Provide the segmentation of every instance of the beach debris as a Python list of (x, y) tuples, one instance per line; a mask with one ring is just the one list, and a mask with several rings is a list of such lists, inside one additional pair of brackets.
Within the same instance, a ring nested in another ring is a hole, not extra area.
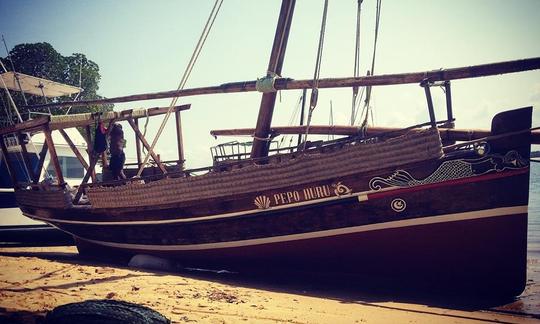
[(87, 301), (67, 304), (59, 306), (47, 313), (44, 324), (66, 324), (70, 323), (87, 324), (107, 323), (144, 324), (169, 324), (171, 321), (158, 312), (148, 307), (132, 303), (115, 300), (89, 300)]
[(223, 291), (216, 289), (214, 289), (208, 293), (207, 298), (211, 301), (218, 301), (237, 304), (239, 303), (243, 303), (243, 301), (239, 299), (236, 295)]
[(149, 255), (139, 254), (132, 257), (128, 264), (129, 267), (147, 269), (153, 270), (172, 271), (176, 269), (175, 263), (171, 260)]

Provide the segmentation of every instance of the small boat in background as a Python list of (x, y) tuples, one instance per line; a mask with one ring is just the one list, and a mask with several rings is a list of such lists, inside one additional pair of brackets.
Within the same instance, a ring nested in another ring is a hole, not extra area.
[[(37, 173), (38, 163), (40, 159), (40, 153), (48, 152), (44, 147), (45, 139), (43, 134), (21, 133), (4, 138), (4, 142), (13, 165), (17, 178), (26, 181), (32, 181), (32, 174)], [(16, 72), (11, 71), (0, 74), (2, 81), (2, 86), (6, 86), (10, 90), (46, 98), (54, 98), (71, 95), (75, 95), (81, 92), (81, 88)], [(0, 226), (35, 225), (44, 226), (43, 222), (33, 220), (23, 216), (16, 202), (12, 180), (1, 151), (0, 153)], [(59, 133), (54, 133), (54, 140), (57, 145), (57, 151), (59, 162), (66, 178), (66, 183), (73, 186), (79, 183), (84, 175), (84, 169), (70, 147), (70, 143)], [(65, 131), (72, 145), (78, 148), (85, 158), (88, 158), (87, 145), (84, 139), (76, 129), (69, 129)], [(20, 121), (16, 115), (5, 114), (0, 121), (1, 127), (7, 127), (20, 122), (24, 119), (28, 120), (50, 114), (37, 112), (31, 112), (26, 116), (22, 116)], [(43, 181), (48, 175), (54, 176), (54, 169), (51, 163), (50, 156), (46, 155), (41, 165), (46, 171), (41, 174), (39, 181)], [(27, 170), (24, 161), (24, 149), (33, 169)], [(25, 143), (24, 148), (20, 145), (21, 141)]]

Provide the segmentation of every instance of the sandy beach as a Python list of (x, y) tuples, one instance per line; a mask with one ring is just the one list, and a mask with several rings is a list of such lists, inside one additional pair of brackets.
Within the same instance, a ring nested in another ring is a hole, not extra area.
[(127, 301), (147, 306), (163, 314), (174, 323), (414, 323), (472, 323), (479, 322), (520, 323), (537, 322), (540, 317), (539, 292), (537, 281), (540, 263), (529, 260), (529, 271), (532, 275), (526, 290), (518, 300), (508, 302), (484, 301), (443, 301), (431, 298), (417, 300), (397, 295), (362, 294), (361, 289), (329, 285), (319, 285), (307, 282), (293, 283), (272, 279), (249, 279), (229, 274), (185, 270), (172, 273), (135, 269), (98, 263), (80, 259), (74, 247), (0, 248), (0, 322), (17, 323), (34, 323), (48, 311), (59, 305), (93, 299), (111, 299)]

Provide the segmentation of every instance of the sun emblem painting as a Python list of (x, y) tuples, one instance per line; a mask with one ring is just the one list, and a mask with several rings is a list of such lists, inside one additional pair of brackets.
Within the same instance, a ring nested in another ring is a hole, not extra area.
[(269, 198), (263, 195), (259, 196), (257, 196), (254, 201), (254, 204), (260, 209), (266, 209), (270, 207), (270, 203), (271, 203)]

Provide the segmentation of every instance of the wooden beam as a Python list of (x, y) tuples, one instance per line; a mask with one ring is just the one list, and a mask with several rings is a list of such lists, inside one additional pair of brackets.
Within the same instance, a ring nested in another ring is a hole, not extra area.
[[(427, 78), (431, 81), (441, 81), (462, 79), (482, 77), (540, 69), (540, 57), (471, 66), (420, 72), (354, 77), (320, 79), (318, 88), (333, 88), (363, 86), (376, 86), (418, 83)], [(244, 92), (256, 91), (256, 81), (242, 81), (215, 86), (139, 94), (104, 99), (55, 103), (27, 106), (30, 110), (34, 108), (76, 106), (95, 105), (157, 99), (212, 94)], [(286, 78), (276, 79), (274, 87), (278, 90), (311, 89), (313, 80), (297, 80)]]
[(49, 116), (45, 116), (30, 120), (10, 126), (6, 127), (0, 129), (0, 135), (8, 134), (13, 133), (11, 134), (15, 134), (21, 131), (26, 131), (35, 129), (41, 127), (49, 122)]
[(166, 175), (167, 171), (160, 161), (159, 157), (155, 154), (139, 129), (132, 118), (128, 118), (127, 120), (130, 125), (143, 145), (150, 154), (158, 166), (161, 171)]
[[(70, 121), (71, 120), (61, 121), (63, 122), (53, 120), (50, 125), (51, 130), (63, 128), (81, 127), (94, 124), (97, 117), (95, 114), (96, 117), (82, 120)], [(114, 118), (116, 122), (124, 121), (130, 118), (146, 118), (146, 116), (143, 117), (133, 116), (134, 109), (130, 109), (121, 111), (114, 114), (110, 114), (110, 118), (106, 115), (101, 115), (100, 118), (101, 121), (109, 121)], [(154, 108), (150, 108), (146, 110), (149, 117), (166, 114), (169, 108), (170, 107), (156, 107)], [(186, 110), (190, 109), (190, 103), (185, 105), (175, 106), (173, 108), (173, 112), (179, 111)]]
[[(65, 140), (68, 145), (71, 149), (86, 171), (89, 169), (89, 166), (80, 152), (68, 135), (63, 129), (58, 130)], [(92, 176), (92, 180), (95, 181), (96, 177), (94, 171), (91, 176)]]
[(4, 140), (4, 136), (0, 135), (0, 147), (2, 151), (2, 155), (6, 163), (7, 168), (11, 178), (12, 182), (14, 188), (17, 188), (18, 184), (17, 178), (16, 176), (16, 172), (13, 166), (13, 164), (9, 155), (9, 152), (5, 144)]
[(73, 200), (73, 203), (76, 204), (78, 203), (84, 191), (85, 185), (87, 183), (95, 169), (98, 159), (98, 157), (94, 156), (90, 156), (90, 164), (88, 169), (81, 183)]
[[(492, 135), (489, 130), (469, 129), (447, 129), (439, 128), (441, 139), (444, 140), (467, 141), (481, 138)], [(315, 135), (329, 135), (329, 134), (346, 136), (359, 135), (362, 128), (354, 126), (340, 126), (312, 125), (310, 128), (310, 134)], [(213, 130), (209, 133), (213, 136), (236, 136), (249, 135), (253, 134), (254, 128), (243, 128), (241, 129), (235, 129)], [(295, 134), (303, 134), (306, 130), (306, 126), (286, 126), (282, 127), (272, 127), (271, 132), (276, 135)], [(367, 136), (376, 135), (389, 132), (394, 132), (402, 130), (401, 128), (383, 127), (368, 127), (366, 132)], [(532, 144), (540, 144), (540, 131), (531, 131), (531, 140)]]
[(48, 149), (48, 146), (46, 142), (44, 144), (43, 142), (42, 148), (39, 154), (39, 160), (36, 171), (36, 176), (37, 180), (34, 181), (34, 184), (38, 184), (36, 183), (39, 182), (39, 178), (41, 177), (41, 172), (43, 168), (44, 164)]
[[(182, 130), (181, 119), (180, 111), (176, 111), (175, 114), (176, 128), (177, 136), (178, 156), (178, 162), (181, 167), (182, 171), (184, 169), (184, 165), (185, 159), (184, 155), (183, 140)], [(140, 161), (139, 163), (139, 168), (140, 166)]]
[(66, 184), (65, 183), (61, 168), (56, 151), (53, 140), (51, 134), (51, 130), (46, 126), (43, 131), (45, 136), (46, 144), (47, 142), (48, 150), (50, 155), (50, 159), (53, 164), (56, 174), (57, 172), (58, 185), (62, 187)]
[[(142, 163), (141, 152), (141, 147), (139, 139), (136, 133), (135, 134), (135, 142), (136, 148), (137, 164), (139, 168)], [(134, 122), (138, 129), (139, 124), (138, 123), (138, 119), (135, 119)]]
[[(295, 6), (295, 0), (283, 0), (281, 7), (277, 25), (272, 49), (267, 70), (270, 73), (281, 75), (283, 63)], [(276, 92), (265, 92), (262, 96), (259, 112), (253, 139), (253, 144), (251, 154), (251, 158), (259, 158), (267, 155), (269, 146), (266, 139), (269, 133), (276, 99)]]

